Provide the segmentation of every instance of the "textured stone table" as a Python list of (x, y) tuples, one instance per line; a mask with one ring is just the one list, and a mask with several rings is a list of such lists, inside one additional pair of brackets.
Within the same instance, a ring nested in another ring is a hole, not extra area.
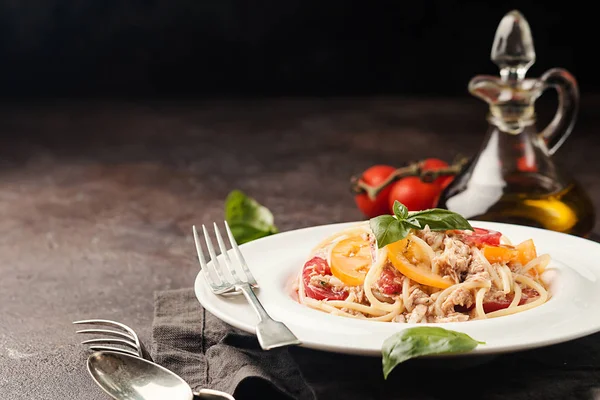
[[(445, 101), (374, 99), (338, 100), (295, 100), (172, 102), (75, 102), (5, 103), (0, 109), (0, 348), (0, 399), (106, 399), (88, 376), (84, 364), (87, 353), (70, 321), (94, 317), (114, 319), (128, 323), (148, 341), (153, 311), (153, 291), (191, 286), (198, 269), (190, 234), (191, 225), (223, 219), (223, 200), (230, 190), (240, 188), (273, 210), (280, 230), (361, 219), (348, 188), (348, 178), (375, 163), (395, 164), (431, 156), (451, 159), (458, 153), (473, 154), (483, 139), (486, 127), (485, 106), (472, 99)], [(588, 189), (597, 205), (600, 201), (599, 158), (596, 153), (600, 139), (594, 135), (600, 126), (593, 99), (585, 102), (575, 132), (557, 156)]]

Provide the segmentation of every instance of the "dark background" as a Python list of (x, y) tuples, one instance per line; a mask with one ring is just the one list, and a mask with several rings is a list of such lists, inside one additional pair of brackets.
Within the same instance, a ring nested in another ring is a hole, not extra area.
[(485, 1), (324, 1), (290, 0), (255, 1), (247, 0), (34, 0), (30, 1), (2, 0), (0, 4), (0, 93), (5, 97), (117, 96), (122, 97), (198, 97), (383, 95), (468, 96), (466, 89), (469, 79), (476, 74), (498, 72), (489, 58), (495, 30), (503, 14), (517, 7), (531, 23), (538, 59), (528, 75), (538, 76), (549, 68), (560, 66), (572, 72), (579, 81), (582, 95), (600, 91), (600, 75), (597, 71), (597, 15), (592, 6), (581, 6), (577, 2)]

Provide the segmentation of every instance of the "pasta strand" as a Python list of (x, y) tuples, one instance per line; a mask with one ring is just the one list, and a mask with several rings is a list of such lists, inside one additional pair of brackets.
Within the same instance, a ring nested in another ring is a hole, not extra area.
[[(384, 280), (379, 283), (385, 268), (389, 268), (388, 248), (374, 249), (372, 253), (373, 259), (361, 286), (350, 289), (342, 287), (334, 290), (346, 290), (350, 295), (344, 300), (327, 299), (319, 300), (307, 296), (302, 270), (297, 276), (297, 287), (298, 301), (308, 307), (335, 315), (364, 320), (386, 322), (411, 320), (421, 322), (434, 321), (438, 318), (448, 318), (461, 313), (471, 319), (485, 319), (511, 315), (534, 308), (548, 301), (550, 295), (537, 271), (543, 271), (550, 262), (550, 256), (546, 254), (537, 257), (513, 271), (515, 265), (508, 263), (490, 263), (477, 246), (470, 246), (466, 257), (470, 257), (468, 274), (455, 279), (463, 281), (442, 289), (424, 285), (401, 274), (394, 269), (394, 274), (401, 277), (401, 283), (397, 280), (401, 294), (387, 295), (376, 290), (380, 285), (396, 284), (386, 275)], [(428, 239), (429, 243), (411, 231), (410, 238), (425, 258), (421, 264), (429, 264), (429, 273), (439, 274), (440, 263), (447, 262), (446, 269), (455, 265), (455, 261), (440, 261), (447, 245), (443, 239), (451, 236), (447, 233)], [(331, 251), (336, 243), (347, 238), (371, 234), (368, 222), (345, 229), (322, 240), (311, 252), (311, 256), (320, 255), (330, 266), (331, 262)], [(501, 293), (508, 298), (513, 297), (507, 307), (486, 314), (484, 304), (491, 290), (493, 294)], [(471, 304), (468, 296), (474, 300), (474, 307), (467, 311), (455, 312), (455, 305)], [(535, 298), (529, 299), (523, 293), (524, 287), (532, 289), (539, 295)], [(329, 284), (340, 285), (340, 280), (336, 278)], [(510, 240), (503, 236), (502, 243), (510, 244)], [(423, 305), (427, 305), (427, 312), (423, 315)], [(427, 268), (427, 265), (419, 265), (414, 268)], [(525, 297), (527, 302), (521, 303)], [(419, 278), (411, 275), (415, 279)]]

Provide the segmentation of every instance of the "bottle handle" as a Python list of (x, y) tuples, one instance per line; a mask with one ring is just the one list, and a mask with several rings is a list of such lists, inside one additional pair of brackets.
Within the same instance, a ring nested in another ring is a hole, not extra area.
[(554, 88), (557, 92), (558, 96), (558, 109), (553, 119), (548, 125), (539, 135), (548, 142), (549, 154), (552, 155), (557, 151), (571, 133), (575, 123), (579, 106), (579, 92), (576, 79), (566, 70), (559, 68), (553, 68), (544, 73), (540, 78), (543, 84), (543, 90), (550, 88)]

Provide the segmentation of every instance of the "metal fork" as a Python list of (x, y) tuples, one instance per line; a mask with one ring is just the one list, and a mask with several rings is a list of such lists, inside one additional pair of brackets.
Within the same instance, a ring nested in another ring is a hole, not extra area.
[[(105, 350), (118, 352), (131, 355), (154, 362), (150, 354), (138, 337), (134, 330), (124, 324), (115, 321), (100, 319), (91, 319), (72, 322), (76, 325), (88, 324), (109, 326), (118, 328), (120, 330), (94, 329), (87, 329), (76, 331), (77, 334), (103, 334), (117, 338), (102, 338), (83, 341), (82, 344), (91, 344), (90, 349), (92, 350), (101, 351)], [(226, 399), (231, 400), (235, 400), (232, 396), (227, 393), (218, 390), (202, 388), (198, 391), (193, 391), (194, 400), (222, 400)], [(135, 349), (135, 352), (127, 349), (100, 345), (101, 344), (116, 344), (126, 346)], [(92, 378), (102, 387), (98, 382), (92, 373)]]
[[(226, 247), (217, 224), (213, 223), (215, 234), (225, 266), (231, 276), (231, 280), (224, 275), (220, 262), (217, 257), (212, 241), (205, 226), (201, 225), (211, 262), (210, 267), (205, 258), (196, 227), (193, 225), (193, 234), (199, 260), (205, 279), (214, 294), (218, 295), (229, 294), (243, 294), (257, 314), (260, 322), (256, 327), (256, 334), (261, 348), (265, 350), (291, 345), (296, 345), (301, 343), (285, 324), (279, 321), (273, 320), (266, 311), (253, 291), (253, 287), (258, 287), (257, 282), (250, 271), (244, 258), (226, 221), (225, 227), (231, 247), (245, 276), (246, 280), (240, 279)], [(209, 271), (211, 267), (220, 282), (217, 282), (211, 277)]]
[[(72, 322), (76, 325), (82, 325), (86, 324), (91, 325), (110, 326), (119, 330), (99, 329), (85, 329), (76, 331), (76, 334), (93, 334), (109, 336), (111, 337), (84, 340), (81, 344), (89, 344), (91, 350), (99, 351), (103, 350), (114, 351), (129, 354), (152, 361), (152, 357), (138, 337), (134, 330), (124, 324), (114, 321), (102, 319), (92, 319), (88, 320), (83, 320)], [(109, 346), (105, 345), (120, 345), (128, 348)], [(135, 350), (133, 351), (126, 348)]]

